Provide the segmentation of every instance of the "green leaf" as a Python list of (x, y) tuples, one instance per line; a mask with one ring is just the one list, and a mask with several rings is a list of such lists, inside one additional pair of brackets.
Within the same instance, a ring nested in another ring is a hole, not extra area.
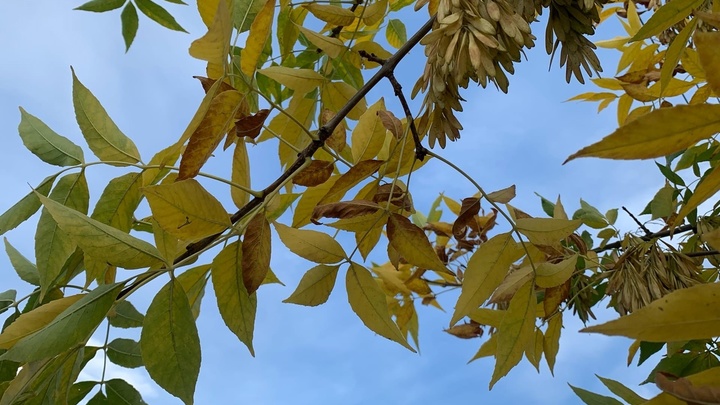
[(149, 0), (135, 0), (136, 4), (140, 11), (148, 17), (162, 26), (172, 30), (183, 32), (188, 32), (178, 24), (172, 15), (161, 6)]
[(596, 375), (607, 388), (614, 394), (626, 401), (630, 405), (639, 405), (644, 404), (647, 400), (637, 394), (629, 388), (617, 381)]
[(70, 387), (68, 399), (68, 405), (76, 405), (86, 397), (89, 393), (98, 383), (94, 381), (82, 381), (74, 384)]
[(42, 202), (63, 231), (88, 255), (101, 258), (111, 265), (129, 269), (148, 267), (159, 264), (164, 259), (154, 246), (108, 225), (96, 221), (77, 211), (62, 205), (48, 198), (39, 196)]
[(406, 28), (404, 24), (401, 20), (397, 19), (390, 19), (386, 28), (386, 38), (389, 44), (395, 48), (399, 48), (407, 41), (407, 37)]
[(623, 405), (621, 402), (614, 398), (594, 393), (568, 384), (579, 398), (587, 405)]
[(188, 301), (191, 308), (194, 319), (197, 319), (199, 315), (201, 302), (204, 296), (211, 265), (205, 264), (188, 270), (177, 276), (177, 280), (181, 285), (185, 291), (188, 297)]
[(242, 276), (242, 247), (240, 242), (236, 241), (226, 246), (213, 260), (211, 275), (220, 314), (228, 327), (248, 348), (250, 352), (254, 357), (254, 351), (252, 343), (257, 305), (257, 294), (249, 295), (245, 287)]
[(650, 18), (638, 31), (630, 41), (638, 41), (649, 38), (656, 35), (669, 28), (678, 22), (685, 19), (693, 10), (703, 4), (704, 0), (674, 0), (665, 4), (656, 11)]
[(98, 391), (87, 403), (86, 405), (111, 405), (111, 404), (107, 398), (102, 392), (103, 391)]
[(115, 404), (142, 405), (146, 405), (146, 402), (142, 398), (141, 394), (134, 387), (124, 380), (118, 379), (112, 379), (105, 382), (105, 388), (107, 395), (108, 402)]
[(10, 244), (7, 238), (4, 238), (5, 246), (7, 254), (13, 267), (21, 279), (33, 285), (38, 286), (40, 285), (40, 280), (39, 273), (36, 266), (26, 258)]
[(0, 216), (0, 236), (8, 231), (13, 229), (31, 217), (42, 205), (36, 195), (36, 192), (46, 196), (50, 191), (54, 181), (58, 174), (56, 174), (46, 178), (36, 187), (34, 192), (31, 191), (24, 197)]
[(414, 352), (416, 352), (407, 342), (403, 334), (392, 320), (389, 311), (385, 294), (380, 288), (371, 274), (367, 269), (356, 263), (352, 262), (346, 274), (346, 285), (349, 303), (352, 309), (369, 329), (377, 333), (382, 336), (394, 341)]
[(675, 172), (668, 166), (664, 166), (656, 162), (655, 163), (663, 175), (671, 182), (678, 185), (685, 186), (684, 180)]
[(0, 293), (0, 313), (3, 313), (11, 305), (15, 302), (17, 291), (11, 289)]
[(122, 338), (117, 338), (108, 344), (106, 353), (109, 360), (115, 364), (127, 368), (136, 368), (144, 366), (139, 342), (130, 339)]
[(127, 233), (131, 230), (133, 221), (133, 216), (141, 199), (140, 188), (142, 181), (142, 177), (141, 173), (128, 173), (119, 177), (112, 179), (105, 188), (97, 203), (93, 212), (91, 218), (100, 222), (111, 226)]
[[(82, 295), (76, 295), (65, 297), (51, 301), (48, 303), (40, 306), (20, 315), (9, 324), (7, 324), (0, 336), (0, 349), (8, 349), (14, 345), (20, 340), (38, 331), (47, 325), (61, 313), (82, 297)], [(14, 298), (14, 289), (3, 293), (5, 296)]]
[(54, 356), (65, 351), (78, 344), (86, 341), (92, 334), (108, 313), (123, 285), (121, 282), (114, 284), (101, 285), (75, 302), (62, 312), (48, 324), (38, 331), (20, 340), (5, 353), (0, 358), (10, 360), (28, 362)]
[[(39, 273), (42, 291), (46, 293), (60, 275), (67, 260), (76, 249), (76, 244), (69, 236), (62, 231), (48, 209), (42, 209), (35, 236), (35, 251), (36, 263)], [(87, 212), (89, 196), (88, 185), (83, 172), (66, 175), (61, 178), (56, 186), (47, 198), (37, 192), (36, 196), (41, 203), (43, 198), (68, 210), (73, 210), (78, 213)]]
[(148, 309), (141, 334), (140, 343), (143, 361), (150, 376), (159, 385), (171, 394), (179, 398), (186, 404), (192, 404), (201, 362), (200, 343), (196, 325), (185, 293), (181, 285), (173, 278), (161, 289), (152, 301)]
[(241, 33), (249, 30), (253, 21), (259, 12), (265, 4), (267, 0), (234, 0), (234, 14), (233, 19), (235, 28)]
[(674, 212), (674, 208), (675, 197), (674, 199), (675, 189), (667, 184), (657, 192), (650, 203), (650, 208), (653, 220), (659, 218), (665, 218), (671, 216)]
[(135, 328), (143, 326), (144, 317), (128, 300), (123, 300), (116, 303), (115, 307), (110, 312), (108, 315), (108, 320), (111, 326), (122, 328)]
[(140, 159), (140, 155), (135, 145), (130, 138), (123, 134), (107, 113), (96, 97), (81, 83), (71, 67), (73, 79), (73, 103), (77, 122), (90, 148), (97, 157), (106, 162), (118, 162), (137, 163)]
[(294, 292), (286, 299), (282, 302), (310, 306), (316, 306), (325, 303), (329, 297), (334, 287), (339, 267), (338, 265), (333, 266), (319, 265), (307, 271), (303, 276)]
[(126, 0), (92, 0), (76, 8), (73, 10), (78, 10), (94, 12), (105, 12), (117, 9), (123, 6)]
[(38, 118), (28, 113), (20, 106), (21, 120), (18, 129), (21, 138), (25, 146), (34, 154), (42, 160), (47, 163), (59, 166), (71, 166), (80, 164), (84, 162), (84, 156), (81, 148), (68, 139), (58, 134), (51, 129)]
[(135, 38), (139, 25), (139, 21), (137, 12), (135, 7), (132, 2), (128, 2), (124, 8), (121, 14), (122, 35), (126, 46), (126, 52), (128, 51)]

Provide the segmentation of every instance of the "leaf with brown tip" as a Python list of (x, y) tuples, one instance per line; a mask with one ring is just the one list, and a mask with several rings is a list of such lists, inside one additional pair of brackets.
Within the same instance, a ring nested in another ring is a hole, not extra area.
[(313, 187), (324, 183), (330, 178), (334, 170), (334, 166), (333, 162), (322, 160), (313, 160), (306, 168), (297, 173), (292, 180), (293, 184), (308, 187)]
[(382, 209), (377, 203), (365, 200), (355, 200), (351, 201), (348, 201), (318, 205), (313, 211), (311, 221), (316, 224), (320, 224), (317, 220), (324, 217), (331, 218), (336, 218), (345, 219), (374, 213)]

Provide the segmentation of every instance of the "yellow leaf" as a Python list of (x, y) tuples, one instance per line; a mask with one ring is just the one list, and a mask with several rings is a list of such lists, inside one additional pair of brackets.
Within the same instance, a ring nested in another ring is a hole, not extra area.
[[(699, 388), (702, 387), (706, 387), (710, 389), (716, 389), (717, 386), (720, 379), (720, 367), (713, 367), (694, 374), (693, 374), (683, 378)], [(690, 402), (679, 399), (667, 392), (664, 392), (644, 403), (643, 405), (685, 405)]]
[(681, 58), (681, 62), (683, 67), (693, 78), (701, 80), (705, 79), (705, 72), (701, 64), (698, 52), (694, 49), (690, 48), (685, 48), (683, 54)]
[(720, 284), (702, 284), (678, 290), (671, 293), (630, 314), (603, 324), (585, 328), (580, 332), (588, 332), (599, 333), (611, 336), (623, 336), (644, 341), (655, 342), (683, 341), (697, 339), (704, 339), (720, 336), (720, 313), (716, 310), (720, 305)]
[(538, 286), (544, 288), (551, 288), (565, 283), (572, 275), (575, 269), (578, 257), (578, 255), (576, 254), (558, 263), (543, 262), (537, 265), (536, 277), (535, 281)]
[(330, 58), (337, 58), (345, 50), (345, 46), (342, 41), (336, 38), (323, 35), (308, 29), (302, 26), (298, 26), (299, 30), (303, 33), (310, 42), (327, 54)]
[(353, 130), (351, 138), (351, 150), (354, 162), (359, 162), (374, 158), (378, 153), (382, 147), (386, 136), (386, 130), (381, 119), (377, 113), (385, 109), (384, 99), (380, 98), (376, 103), (371, 106), (361, 115), (357, 124)]
[(618, 80), (614, 78), (595, 78), (591, 79), (593, 83), (602, 88), (610, 90), (622, 90), (622, 86)]
[(720, 251), (720, 228), (717, 228), (709, 232), (703, 232), (701, 236), (701, 240), (709, 244), (713, 248)]
[(305, 8), (317, 18), (325, 22), (338, 26), (347, 26), (353, 23), (355, 19), (355, 15), (351, 10), (336, 6), (330, 5), (323, 5), (315, 3), (302, 5)]
[(665, 60), (661, 69), (661, 77), (660, 81), (661, 85), (661, 89), (664, 89), (670, 81), (683, 53), (683, 50), (687, 47), (689, 38), (695, 29), (697, 23), (697, 19), (693, 19), (688, 23), (672, 41), (665, 53)]
[(212, 24), (209, 27), (208, 32), (200, 38), (192, 42), (190, 47), (189, 52), (192, 57), (222, 66), (227, 62), (227, 58), (230, 47), (230, 38), (232, 31), (232, 23), (230, 13), (230, 8), (225, 0), (219, 0)]
[(362, 15), (363, 20), (367, 26), (372, 26), (380, 22), (385, 16), (387, 8), (388, 2), (387, 0), (377, 0), (376, 2), (366, 7)]
[(430, 243), (424, 231), (412, 223), (405, 217), (398, 214), (392, 213), (388, 219), (387, 226), (387, 236), (391, 246), (395, 248), (400, 255), (411, 264), (418, 267), (452, 275), (453, 273), (449, 271), (440, 259)]
[(271, 253), (271, 233), (270, 226), (264, 214), (260, 212), (253, 217), (249, 222), (246, 229), (242, 245), (242, 276), (244, 284), (249, 294), (253, 294), (264, 281), (269, 270)]
[(521, 359), (528, 342), (536, 336), (533, 332), (535, 324), (535, 309), (537, 302), (533, 281), (528, 281), (518, 290), (510, 302), (510, 306), (502, 320), (501, 324), (497, 331), (498, 339), (497, 344), (496, 363), (490, 383), (490, 389), (501, 378), (507, 374)]
[(500, 326), (504, 313), (503, 311), (488, 308), (484, 307), (480, 307), (473, 310), (467, 316), (472, 320), (482, 325), (493, 326), (491, 327), (497, 328)]
[(559, 312), (549, 319), (543, 342), (543, 351), (545, 355), (546, 361), (551, 372), (554, 374), (554, 367), (557, 354), (559, 350), (559, 343), (562, 327), (562, 312)]
[(628, 37), (617, 37), (607, 40), (601, 40), (594, 43), (599, 47), (609, 49), (614, 49), (621, 50), (627, 43), (630, 38)]
[(407, 342), (404, 336), (397, 326), (392, 320), (389, 312), (385, 295), (379, 287), (369, 271), (359, 264), (352, 262), (346, 274), (346, 286), (349, 303), (352, 309), (369, 329), (379, 334), (404, 346), (413, 352), (416, 352)]
[(327, 193), (317, 204), (320, 205), (338, 201), (344, 196), (347, 191), (376, 172), (383, 163), (383, 161), (375, 160), (365, 160), (358, 163), (352, 167), (337, 180), (330, 188)]
[[(344, 82), (336, 82), (327, 83), (322, 90), (322, 100), (324, 107), (336, 113), (341, 110), (350, 98), (355, 95), (356, 89)], [(367, 106), (364, 98), (359, 103), (355, 105), (347, 115), (348, 119), (357, 120), (366, 111)]]
[(544, 339), (542, 331), (538, 328), (535, 328), (534, 339), (529, 340), (525, 349), (525, 355), (528, 360), (536, 369), (539, 373), (539, 367), (543, 352), (543, 345)]
[(569, 157), (564, 163), (579, 157), (598, 157), (614, 159), (646, 159), (660, 157), (685, 149), (693, 145), (699, 141), (707, 138), (720, 131), (720, 105), (681, 105), (673, 107), (657, 109), (621, 127), (599, 142), (584, 148)]
[(146, 187), (142, 189), (148, 201), (154, 218), (165, 231), (181, 240), (192, 241), (224, 231), (231, 226), (230, 218), (220, 202), (194, 179), (189, 179), (166, 184)]
[(249, 34), (245, 43), (245, 47), (242, 52), (240, 64), (241, 71), (248, 77), (252, 77), (254, 73), (263, 50), (270, 34), (273, 21), (274, 12), (276, 0), (268, 0), (263, 7), (258, 13), (250, 28)]
[(656, 11), (650, 18), (639, 30), (630, 41), (639, 41), (659, 34), (685, 18), (691, 13), (693, 9), (698, 7), (702, 4), (704, 0), (674, 0), (665, 4)]
[(694, 40), (702, 67), (705, 73), (707, 82), (716, 94), (720, 94), (720, 32), (697, 32), (694, 37)]
[[(250, 175), (250, 166), (246, 143), (241, 138), (235, 143), (235, 147), (233, 154), (231, 180), (233, 183), (250, 189), (250, 184), (251, 180)], [(236, 187), (231, 186), (230, 191), (231, 197), (236, 206), (240, 208), (247, 204), (250, 198), (250, 194)]]
[(244, 100), (244, 95), (233, 89), (219, 93), (210, 103), (208, 109), (190, 137), (188, 144), (182, 156), (178, 178), (182, 180), (196, 176), (217, 147), (234, 122), (235, 114)]
[(218, 9), (218, 5), (220, 2), (220, 0), (198, 0), (197, 5), (198, 11), (202, 19), (206, 26), (210, 27), (213, 22), (215, 18), (215, 14)]
[(272, 66), (258, 71), (258, 72), (274, 80), (301, 95), (322, 86), (326, 79), (322, 75), (311, 69), (297, 69), (281, 66)]
[[(280, 142), (279, 153), (281, 164), (286, 167), (292, 164), (297, 158), (297, 152), (292, 148), (286, 145), (286, 143), (300, 149), (304, 148), (311, 141), (303, 129), (308, 128), (313, 118), (316, 101), (298, 94), (291, 99), (289, 105), (285, 111), (288, 114), (276, 114), (267, 126), (267, 130), (264, 131), (257, 140), (259, 142), (274, 138), (276, 136), (281, 137), (285, 142)], [(291, 120), (288, 115), (292, 116), (296, 120)]]
[[(163, 228), (158, 225), (157, 221), (152, 220), (153, 238), (154, 236), (155, 245), (165, 260), (165, 263), (169, 265), (173, 263), (179, 252), (178, 251), (181, 247), (178, 238), (166, 232)], [(102, 261), (100, 264), (105, 265)]]
[[(593, 92), (586, 92), (573, 97), (566, 101), (576, 101), (580, 100), (587, 101), (600, 101), (609, 99), (613, 100), (618, 97), (616, 94), (608, 92), (597, 93)], [(608, 80), (614, 80), (612, 79), (605, 79)], [(621, 85), (618, 86), (622, 89)]]
[(640, 20), (635, 4), (633, 2), (632, 4), (628, 3), (627, 10), (627, 19), (630, 29), (627, 34), (634, 35), (641, 29), (643, 24)]
[(497, 352), (497, 334), (492, 334), (489, 339), (482, 344), (478, 351), (468, 363), (469, 363), (480, 358), (485, 357), (495, 356)]
[(5, 329), (0, 336), (0, 349), (9, 349), (20, 340), (38, 331), (43, 328), (51, 322), (61, 313), (85, 295), (79, 294), (53, 300), (48, 303), (36, 308), (29, 312), (22, 314)]
[(576, 230), (583, 222), (579, 220), (572, 220), (549, 218), (521, 218), (516, 221), (516, 226), (519, 232), (526, 236), (532, 244), (548, 246), (556, 245)]
[(715, 166), (708, 174), (701, 179), (689, 200), (683, 206), (676, 218), (674, 225), (676, 226), (694, 209), (707, 200), (715, 195), (720, 189), (720, 166)]
[(388, 23), (386, 30), (386, 39), (390, 45), (397, 49), (404, 45), (407, 39), (406, 27), (400, 19), (391, 19)]
[(509, 203), (516, 195), (516, 186), (512, 185), (507, 188), (495, 191), (487, 194), (486, 198), (491, 201), (497, 203), (502, 204)]
[(303, 276), (294, 292), (286, 299), (282, 302), (308, 306), (316, 306), (325, 303), (329, 297), (334, 287), (339, 267), (338, 265), (331, 266), (325, 265), (319, 265), (307, 271)]
[(453, 214), (458, 215), (459, 215), (461, 210), (461, 206), (459, 203), (452, 199), (443, 195), (442, 197), (443, 201)]
[(276, 222), (275, 227), (281, 240), (289, 250), (301, 257), (314, 262), (322, 264), (333, 264), (345, 259), (346, 255), (340, 244), (328, 234), (316, 231), (295, 229)]
[(521, 257), (522, 251), (512, 237), (511, 232), (496, 235), (481, 245), (468, 262), (464, 275), (461, 293), (455, 306), (455, 310), (449, 325), (454, 325), (463, 317), (470, 314), (486, 301), (507, 275), (511, 264)]
[(625, 124), (631, 107), (634, 101), (629, 95), (623, 94), (618, 100), (618, 106), (617, 115), (618, 125), (621, 126)]
[[(340, 176), (332, 176), (325, 182), (317, 186), (306, 189), (302, 194), (295, 209), (293, 217), (292, 227), (299, 228), (310, 223), (313, 212), (319, 202), (328, 192)], [(340, 197), (339, 196), (336, 200), (327, 202), (333, 202), (338, 201)]]

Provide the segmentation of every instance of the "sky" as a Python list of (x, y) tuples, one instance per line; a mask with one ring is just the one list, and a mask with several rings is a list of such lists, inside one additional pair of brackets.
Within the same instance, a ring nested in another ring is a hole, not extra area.
[[(540, 374), (525, 360), (488, 392), (494, 362), (488, 358), (466, 364), (480, 346), (481, 340), (460, 340), (444, 332), (451, 313), (420, 306), (420, 355), (412, 353), (366, 329), (348, 306), (341, 275), (328, 303), (315, 309), (281, 303), (294, 289), (303, 273), (314, 265), (288, 253), (275, 238), (271, 266), (286, 286), (271, 285), (260, 288), (253, 358), (221, 320), (209, 286), (198, 321), (202, 348), (202, 366), (195, 396), (196, 403), (313, 404), (426, 404), (480, 401), (484, 403), (579, 404), (567, 383), (608, 395), (594, 373), (635, 387), (651, 370), (647, 367), (626, 367), (628, 339), (576, 333), (583, 325), (567, 313), (554, 378), (543, 361)], [(72, 110), (70, 65), (82, 82), (96, 95), (119, 127), (134, 140), (145, 159), (180, 136), (204, 95), (193, 75), (204, 75), (204, 64), (186, 54), (191, 41), (206, 33), (193, 5), (182, 7), (164, 3), (190, 34), (166, 30), (141, 15), (140, 28), (135, 43), (126, 55), (120, 32), (119, 12), (95, 14), (71, 10), (82, 1), (0, 1), (0, 140), (0, 158), (6, 168), (0, 172), (0, 212), (8, 208), (54, 170), (26, 151), (17, 133), (20, 106), (78, 144), (84, 144)], [(510, 78), (510, 92), (506, 96), (491, 87), (466, 89), (464, 111), (459, 117), (465, 128), (459, 141), (438, 152), (458, 165), (490, 192), (515, 184), (518, 190), (513, 205), (537, 216), (543, 216), (536, 192), (553, 201), (560, 194), (569, 213), (578, 208), (581, 197), (603, 211), (623, 205), (638, 214), (663, 183), (652, 162), (614, 162), (583, 158), (561, 166), (568, 155), (610, 133), (617, 126), (612, 107), (598, 116), (595, 105), (564, 101), (591, 88), (564, 82), (564, 71), (555, 63), (548, 73), (549, 58), (541, 45), (545, 26), (534, 24), (538, 43)], [(470, 184), (439, 162), (430, 162), (413, 176), (415, 207), (425, 212), (440, 191), (458, 200), (476, 193)], [(155, 385), (144, 370), (109, 367), (106, 378), (126, 378), (150, 404), (177, 404), (181, 402)], [(409, 92), (424, 65), (422, 49), (416, 49), (398, 66), (397, 77)], [(278, 167), (261, 163), (268, 152), (250, 149), (254, 186), (264, 188), (279, 172)], [(36, 217), (4, 236), (27, 257), (32, 258)], [(0, 253), (0, 292), (14, 287), (21, 297), (30, 291), (16, 276), (6, 257)], [(88, 170), (92, 202), (96, 201), (106, 181), (124, 171), (94, 167)], [(220, 155), (203, 170), (230, 177), (227, 161)], [(99, 379), (103, 363), (97, 358), (81, 373), (81, 379)], [(425, 21), (425, 10), (403, 19), (410, 33)], [(143, 312), (152, 298), (152, 293), (138, 293), (130, 299)], [(372, 95), (384, 95), (390, 108), (396, 106), (389, 86), (384, 82)], [(453, 310), (452, 293), (438, 299), (447, 312)], [(119, 330), (110, 337), (137, 338), (138, 331)], [(225, 188), (217, 188), (228, 211), (234, 209)], [(634, 229), (631, 220), (621, 214), (619, 228)], [(598, 311), (598, 322), (616, 317), (613, 312)], [(646, 385), (636, 390), (648, 398), (656, 389)], [(167, 279), (149, 284), (146, 291), (157, 291)], [(605, 64), (606, 75), (613, 76), (615, 61)], [(617, 34), (601, 30), (596, 39), (606, 39)], [(102, 336), (94, 336), (92, 342), (102, 345)]]

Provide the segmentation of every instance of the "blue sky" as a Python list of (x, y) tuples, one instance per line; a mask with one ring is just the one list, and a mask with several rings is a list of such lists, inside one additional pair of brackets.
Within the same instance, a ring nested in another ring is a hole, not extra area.
[[(607, 394), (593, 373), (634, 385), (646, 378), (649, 368), (625, 367), (629, 340), (575, 333), (583, 326), (567, 314), (554, 379), (543, 362), (540, 375), (525, 361), (488, 392), (493, 360), (483, 359), (466, 365), (482, 341), (460, 340), (443, 332), (451, 315), (432, 308), (420, 307), (420, 356), (368, 331), (349, 309), (341, 275), (328, 304), (313, 309), (282, 303), (311, 264), (290, 254), (275, 240), (272, 267), (286, 286), (271, 285), (261, 288), (255, 338), (256, 358), (252, 358), (222, 322), (209, 288), (198, 322), (204, 357), (196, 394), (196, 403), (315, 404), (425, 404), (461, 401), (480, 401), (487, 403), (572, 404), (579, 402), (566, 383)], [(72, 111), (70, 65), (83, 83), (95, 93), (121, 129), (135, 141), (145, 159), (181, 135), (203, 94), (193, 75), (203, 75), (204, 64), (187, 56), (189, 42), (205, 33), (204, 27), (193, 7), (168, 6), (190, 35), (165, 30), (142, 16), (138, 36), (128, 55), (124, 53), (118, 12), (95, 14), (72, 11), (81, 1), (0, 1), (0, 134), (3, 144), (0, 154), (5, 170), (0, 171), (0, 210), (4, 211), (55, 169), (40, 162), (25, 149), (17, 133), (20, 106), (78, 144), (84, 144)], [(563, 101), (590, 88), (564, 82), (564, 71), (555, 65), (550, 72), (541, 39), (510, 79), (510, 94), (504, 95), (493, 88), (465, 90), (462, 139), (439, 152), (467, 171), (488, 191), (517, 184), (518, 196), (512, 204), (537, 216), (542, 214), (535, 191), (552, 200), (561, 194), (567, 211), (574, 212), (581, 197), (603, 211), (623, 205), (638, 214), (663, 182), (650, 162), (612, 162), (586, 158), (560, 166), (569, 154), (611, 132), (617, 125), (611, 108), (597, 116), (595, 105)], [(431, 162), (413, 176), (415, 207), (425, 212), (440, 191), (458, 200), (475, 193), (470, 184), (438, 162)], [(155, 385), (144, 371), (110, 367), (107, 378), (123, 377), (136, 386), (149, 404), (178, 404), (177, 400)], [(398, 68), (398, 78), (409, 92), (423, 63), (422, 49), (416, 49)], [(33, 258), (34, 220), (5, 235), (26, 257)], [(253, 185), (264, 186), (279, 172), (275, 165), (262, 166), (264, 150), (250, 150), (253, 161)], [(105, 182), (123, 171), (95, 167), (88, 171), (92, 202), (98, 198)], [(21, 297), (26, 291), (4, 255), (0, 255), (0, 290), (17, 288)], [(228, 160), (221, 156), (207, 166), (205, 170), (229, 177)], [(102, 364), (94, 360), (81, 377), (87, 379), (98, 379)], [(138, 308), (145, 309), (153, 295), (141, 292), (130, 299)], [(424, 11), (405, 20), (409, 33), (424, 22)], [(389, 86), (384, 82), (374, 94), (384, 94), (389, 106), (395, 106)], [(448, 312), (453, 307), (452, 293), (438, 299)], [(630, 220), (621, 214), (619, 228), (634, 229)], [(136, 337), (135, 332), (119, 331), (111, 337)], [(145, 290), (156, 292), (165, 281), (151, 283)], [(648, 397), (655, 389), (644, 385), (638, 392)], [(543, 38), (545, 27), (535, 23), (536, 36)], [(614, 74), (614, 61), (605, 64), (606, 75)], [(601, 29), (598, 40), (616, 35)], [(600, 319), (610, 319), (614, 313), (599, 311)], [(233, 206), (228, 195), (222, 199), (229, 211)]]

